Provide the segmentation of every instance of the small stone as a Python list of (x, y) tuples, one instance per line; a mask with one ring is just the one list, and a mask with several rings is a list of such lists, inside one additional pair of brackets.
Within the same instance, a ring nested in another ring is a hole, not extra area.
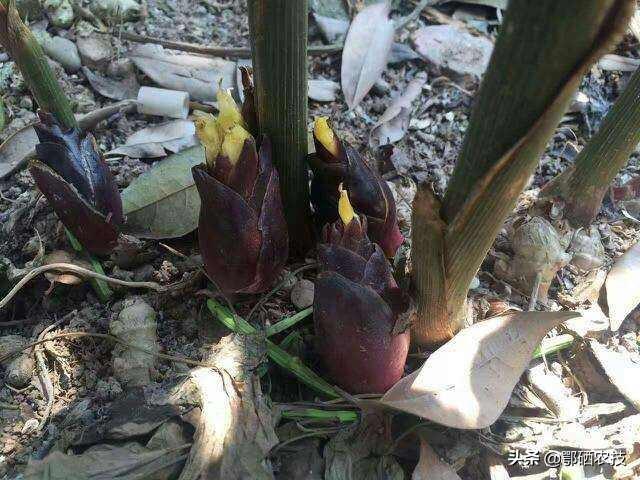
[(88, 36), (78, 37), (77, 42), (78, 49), (82, 62), (82, 64), (90, 68), (104, 71), (108, 66), (110, 60), (113, 55), (113, 50), (108, 36), (95, 33)]
[(74, 19), (74, 13), (73, 8), (69, 0), (46, 0), (43, 5), (47, 11), (52, 26), (59, 28), (66, 29), (72, 26)]
[(306, 279), (301, 279), (294, 284), (291, 293), (291, 300), (296, 309), (301, 310), (309, 307), (313, 304), (314, 296), (314, 283)]
[(29, 418), (24, 424), (21, 431), (21, 434), (25, 435), (35, 431), (39, 425), (39, 421), (35, 418)]
[(134, 0), (97, 0), (92, 2), (90, 8), (92, 12), (104, 21), (108, 22), (112, 20), (127, 21), (132, 21), (136, 20), (140, 17), (141, 7), (139, 3)]
[(150, 264), (146, 264), (139, 267), (134, 270), (134, 281), (148, 281), (152, 280), (154, 272), (154, 267)]
[[(2, 362), (5, 372), (4, 380), (10, 385), (16, 388), (21, 388), (25, 386), (30, 382), (34, 369), (34, 362), (30, 350), (24, 349), (28, 342), (26, 338), (19, 335), (7, 335), (0, 338), (0, 357), (8, 356), (10, 357), (6, 361)], [(9, 354), (13, 354), (16, 356), (9, 356)]]
[(47, 35), (42, 42), (43, 49), (48, 56), (62, 65), (65, 70), (70, 73), (76, 73), (81, 67), (81, 59), (77, 48), (74, 42), (65, 38), (58, 36), (51, 37)]

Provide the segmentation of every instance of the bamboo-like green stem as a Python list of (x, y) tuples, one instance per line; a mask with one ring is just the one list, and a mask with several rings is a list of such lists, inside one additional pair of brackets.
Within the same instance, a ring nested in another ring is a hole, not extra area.
[(0, 41), (20, 70), (28, 87), (31, 91), (40, 108), (44, 111), (54, 114), (59, 121), (67, 128), (71, 128), (77, 125), (69, 100), (61, 88), (39, 43), (21, 19), (15, 5), (15, 0), (0, 0)]
[[(442, 284), (445, 292), (446, 309), (441, 308), (442, 300), (434, 301), (432, 295), (418, 293), (418, 316), (413, 326), (414, 338), (423, 344), (443, 341), (434, 332), (454, 331), (458, 324), (457, 315), (464, 304), (469, 285), (508, 215), (513, 209), (536, 166), (539, 158), (579, 84), (585, 71), (622, 36), (634, 8), (633, 0), (543, 0), (536, 2), (525, 0), (511, 0), (488, 68), (485, 74), (471, 118), (468, 132), (440, 211), (445, 228), (442, 241), (434, 242), (426, 235), (413, 235), (414, 267), (422, 268), (439, 263), (423, 258), (429, 255), (440, 256), (437, 245), (444, 245), (441, 262), (442, 267), (414, 273), (414, 278), (422, 278), (422, 285)], [(431, 219), (423, 213), (426, 209), (415, 203), (413, 227)]]
[(249, 0), (248, 4), (259, 133), (270, 137), (273, 147), (274, 162), (279, 173), (281, 190), (292, 250), (297, 255), (303, 254), (311, 247), (312, 235), (308, 190), (307, 147), (307, 43), (308, 4), (307, 0)]
[(594, 220), (600, 209), (603, 198), (618, 172), (627, 162), (631, 154), (640, 142), (640, 70), (637, 70), (632, 76), (627, 86), (607, 114), (600, 128), (576, 158), (573, 166), (565, 171), (549, 183), (541, 192), (541, 196), (561, 196), (565, 202), (564, 217), (575, 227), (586, 227)]

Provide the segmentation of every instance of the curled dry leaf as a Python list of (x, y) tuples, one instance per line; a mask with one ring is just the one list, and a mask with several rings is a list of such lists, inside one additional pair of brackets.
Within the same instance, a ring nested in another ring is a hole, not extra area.
[(640, 412), (640, 391), (637, 381), (640, 375), (640, 365), (634, 362), (630, 355), (610, 349), (594, 340), (590, 340), (587, 344), (593, 357), (596, 361), (599, 367), (599, 371), (604, 373), (613, 386)]
[(460, 480), (460, 478), (452, 467), (442, 461), (436, 453), (424, 439), (420, 436), (420, 456), (419, 461), (413, 472), (411, 479), (414, 480)]
[(41, 460), (31, 459), (26, 469), (24, 476), (25, 480), (39, 480), (56, 479), (79, 480), (115, 478), (119, 480), (132, 480), (146, 478), (169, 478), (161, 476), (163, 469), (167, 469), (174, 465), (183, 463), (188, 444), (178, 448), (169, 448), (157, 450), (151, 450), (133, 442), (120, 446), (101, 444), (92, 446), (79, 455), (68, 455), (59, 451), (54, 451)]
[(599, 303), (605, 313), (609, 312), (610, 326), (612, 331), (617, 331), (626, 317), (640, 302), (640, 243), (636, 243), (623, 255), (617, 260), (607, 277), (604, 288), (599, 299)]
[(341, 77), (342, 89), (347, 103), (350, 109), (355, 108), (368, 92), (381, 75), (386, 66), (393, 41), (394, 31), (394, 25), (389, 16), (390, 4), (385, 1), (365, 8), (353, 19), (346, 38), (342, 58)]
[(370, 134), (370, 146), (374, 148), (396, 142), (403, 138), (409, 127), (412, 102), (419, 97), (423, 87), (426, 82), (426, 78), (414, 78), (408, 85), (404, 93), (395, 98), (373, 127)]
[(215, 94), (220, 81), (221, 88), (233, 88), (235, 73), (235, 63), (230, 61), (217, 58), (209, 58), (201, 56), (182, 54), (171, 54), (166, 52), (162, 46), (151, 44), (137, 45), (129, 55), (134, 64), (156, 83), (164, 88), (189, 92), (192, 99), (200, 101), (215, 101)]
[(119, 79), (111, 78), (92, 71), (86, 67), (82, 67), (82, 71), (94, 90), (104, 97), (115, 100), (122, 100), (135, 98), (140, 87), (136, 77), (133, 72), (127, 77)]
[(166, 155), (168, 151), (172, 153), (177, 153), (189, 147), (199, 144), (195, 135), (195, 127), (193, 122), (188, 120), (175, 120), (165, 123), (151, 126), (138, 131), (127, 138), (125, 144), (107, 153), (108, 156), (115, 156), (124, 155), (134, 158), (153, 158), (162, 157)]
[(194, 230), (197, 226), (200, 207), (200, 200), (191, 171), (192, 167), (203, 162), (205, 153), (200, 145), (173, 155), (159, 163), (135, 179), (122, 193), (123, 208), (126, 216), (126, 222), (123, 228), (127, 233), (143, 238), (152, 238), (156, 239), (180, 237)]
[(430, 356), (421, 368), (401, 380), (387, 392), (381, 401), (385, 405), (453, 428), (468, 429), (484, 428), (495, 422), (506, 406), (513, 389), (532, 357), (533, 351), (547, 332), (560, 323), (580, 315), (573, 312), (517, 312), (486, 320), (464, 329)]
[(39, 142), (38, 137), (32, 125), (27, 125), (13, 134), (0, 145), (0, 180), (8, 177), (14, 172), (24, 165), (26, 158), (34, 154), (35, 145)]

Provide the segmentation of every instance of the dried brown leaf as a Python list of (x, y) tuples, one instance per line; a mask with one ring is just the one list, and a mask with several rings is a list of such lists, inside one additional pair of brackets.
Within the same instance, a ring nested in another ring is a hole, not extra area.
[(460, 480), (460, 478), (452, 467), (442, 461), (436, 453), (424, 439), (420, 436), (420, 456), (419, 461), (414, 470), (412, 476), (412, 480)]
[(617, 331), (626, 317), (640, 302), (640, 242), (633, 246), (617, 260), (613, 267), (610, 271), (605, 282), (605, 286), (599, 301), (604, 311), (608, 314), (610, 321), (610, 327), (612, 331)]
[(368, 92), (384, 71), (393, 41), (394, 31), (394, 24), (389, 17), (390, 4), (385, 1), (365, 8), (352, 20), (345, 42), (342, 58), (341, 77), (342, 89), (347, 103), (350, 109), (355, 108)]
[(630, 355), (612, 350), (594, 340), (590, 340), (588, 345), (595, 359), (608, 379), (623, 396), (640, 412), (640, 389), (638, 385), (638, 379), (640, 376), (640, 366), (632, 360)]
[(173, 55), (165, 51), (161, 46), (152, 44), (138, 45), (131, 51), (130, 56), (135, 65), (160, 86), (170, 89), (189, 92), (192, 99), (200, 101), (215, 101), (215, 96), (220, 80), (222, 88), (232, 88), (234, 83), (235, 69), (235, 63), (224, 59), (184, 54), (177, 54)]
[(383, 145), (394, 143), (403, 138), (408, 129), (411, 111), (411, 106), (413, 101), (420, 96), (423, 87), (426, 82), (426, 78), (414, 78), (407, 86), (404, 92), (393, 100), (373, 127), (370, 134), (370, 144), (373, 149)]
[(469, 429), (484, 428), (494, 423), (506, 406), (515, 385), (531, 359), (535, 348), (550, 329), (562, 322), (579, 315), (572, 312), (518, 312), (489, 319), (471, 326), (461, 331), (429, 357), (421, 368), (401, 380), (385, 394), (381, 401), (386, 405), (454, 428)]
[(38, 138), (32, 125), (27, 125), (13, 134), (4, 142), (0, 146), (0, 179), (4, 179), (23, 166), (26, 158), (34, 154), (35, 145), (38, 143)]
[(123, 100), (136, 98), (140, 86), (134, 73), (125, 78), (117, 79), (107, 77), (99, 73), (95, 73), (86, 67), (82, 67), (82, 71), (95, 91), (104, 97), (116, 100)]
[(195, 128), (193, 122), (188, 120), (175, 120), (165, 123), (151, 126), (138, 131), (127, 138), (125, 144), (107, 153), (107, 155), (112, 156), (125, 155), (134, 158), (155, 158), (165, 156), (168, 152), (177, 153), (189, 147), (198, 146), (198, 141), (195, 135)]

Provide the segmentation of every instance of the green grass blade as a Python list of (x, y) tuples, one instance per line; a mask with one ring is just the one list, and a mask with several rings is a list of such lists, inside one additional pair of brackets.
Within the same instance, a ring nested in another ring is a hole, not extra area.
[(299, 331), (295, 330), (291, 332), (279, 343), (280, 348), (281, 348), (285, 350), (289, 350), (295, 341), (298, 341), (302, 339), (302, 336)]
[[(303, 364), (298, 358), (291, 355), (271, 341), (267, 339), (266, 341), (268, 357), (275, 363), (282, 368), (288, 371), (302, 382), (320, 393), (333, 398), (339, 398), (340, 394), (327, 382), (314, 372)], [(219, 321), (235, 332), (249, 335), (257, 333), (256, 329), (242, 318), (238, 316), (234, 316), (229, 310), (221, 305), (212, 298), (207, 301), (207, 306)]]
[[(65, 228), (65, 232), (72, 247), (76, 252), (85, 254), (91, 264), (94, 271), (105, 276), (105, 273), (100, 262), (87, 251), (83, 247), (74, 235), (69, 230)], [(105, 281), (100, 279), (90, 278), (90, 283), (102, 303), (108, 302), (112, 296), (113, 292)]]
[(291, 327), (311, 315), (313, 311), (313, 307), (309, 307), (305, 309), (270, 326), (266, 330), (266, 336), (270, 337), (287, 329)]
[(533, 357), (534, 359), (539, 358), (543, 356), (549, 355), (564, 349), (572, 345), (574, 341), (574, 337), (569, 334), (563, 334), (554, 337), (548, 338), (543, 339), (540, 345), (534, 350)]
[(282, 410), (282, 418), (294, 420), (309, 420), (332, 421), (337, 421), (345, 423), (350, 422), (357, 421), (358, 415), (355, 411), (341, 410), (325, 410), (310, 408), (306, 409), (300, 409)]

